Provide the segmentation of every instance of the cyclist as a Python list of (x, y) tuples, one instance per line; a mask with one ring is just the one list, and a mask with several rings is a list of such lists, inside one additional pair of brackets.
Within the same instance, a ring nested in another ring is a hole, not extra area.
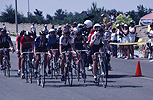
[[(0, 48), (9, 48), (9, 43), (11, 46), (14, 53), (14, 47), (11, 39), (9, 35), (7, 34), (5, 29), (3, 29), (1, 30), (0, 39)], [(0, 60), (1, 70), (2, 70), (5, 68), (1, 65), (3, 65), (2, 60), (3, 54), (1, 50), (0, 52)], [(10, 60), (9, 49), (8, 51), (7, 49), (7, 54), (9, 62)], [(9, 64), (10, 65), (10, 61)], [(10, 67), (11, 67), (12, 66), (10, 66)]]
[[(86, 50), (88, 50), (86, 43), (85, 37), (82, 35), (82, 31), (78, 31), (77, 33), (76, 31), (76, 34), (73, 38), (75, 44), (75, 48), (78, 50), (84, 50), (84, 47), (85, 47)], [(83, 72), (85, 66), (81, 66), (82, 68), (82, 76), (84, 76), (85, 72), (84, 74), (84, 70)], [(83, 52), (82, 55), (81, 55), (84, 60), (85, 58), (85, 56)], [(84, 45), (84, 46), (83, 46), (83, 45)]]
[[(92, 35), (90, 45), (91, 49), (91, 53), (93, 62), (93, 71), (94, 79), (95, 81), (93, 82), (97, 82), (96, 71), (97, 73), (97, 64), (96, 66), (97, 62), (97, 57), (95, 58), (93, 54), (96, 52), (104, 52), (105, 51), (103, 47), (104, 45), (105, 43), (105, 46), (106, 48), (107, 46), (106, 40), (105, 42), (103, 38), (104, 31), (101, 27), (99, 28), (98, 28), (94, 31), (97, 31)], [(104, 59), (104, 54), (103, 56), (103, 61)], [(101, 42), (104, 42), (104, 44), (103, 43)]]
[(21, 34), (17, 36), (16, 41), (16, 50), (18, 58), (18, 75), (20, 75), (21, 71), (21, 63), (20, 50), (20, 41), (22, 37), (26, 31), (23, 30), (19, 33)]
[[(59, 42), (58, 44), (59, 40), (58, 35), (55, 34), (55, 30), (54, 29), (50, 29), (49, 31), (48, 40), (50, 47), (50, 49), (59, 49)], [(48, 59), (48, 74), (51, 74), (50, 67), (50, 59)], [(56, 59), (58, 56), (58, 51), (56, 51)]]
[[(63, 34), (60, 38), (59, 43), (59, 51), (62, 56), (62, 52), (65, 51), (70, 51), (71, 50), (71, 46), (72, 48), (75, 52), (75, 46), (74, 41), (72, 37), (70, 37), (70, 31), (69, 30), (65, 30), (64, 29)], [(66, 59), (64, 54), (63, 53), (63, 58), (61, 60), (61, 81), (64, 81), (64, 63)], [(72, 57), (71, 53), (69, 56), (69, 57), (71, 61), (71, 55)]]
[[(35, 66), (35, 71), (34, 69), (35, 75), (36, 75), (38, 71), (37, 71), (40, 59), (40, 55), (38, 54), (36, 55), (36, 53), (37, 52), (48, 52), (50, 54), (49, 50), (49, 46), (48, 39), (46, 37), (46, 33), (43, 31), (41, 31), (39, 32), (40, 36), (36, 37), (35, 41), (34, 42), (34, 56), (35, 54), (36, 56)], [(44, 62), (45, 74), (46, 75), (47, 75), (46, 70), (47, 62), (46, 58), (47, 60), (47, 56), (45, 53), (43, 56), (44, 61), (42, 62)]]
[[(24, 79), (25, 78), (24, 69), (25, 56), (26, 55), (22, 53), (25, 52), (34, 50), (33, 49), (33, 45), (34, 39), (30, 36), (30, 32), (26, 31), (24, 35), (24, 37), (23, 35), (20, 41), (20, 49), (21, 53), (20, 51), (21, 55), (21, 63), (22, 73), (21, 78)], [(32, 58), (32, 54), (30, 54), (30, 61)]]

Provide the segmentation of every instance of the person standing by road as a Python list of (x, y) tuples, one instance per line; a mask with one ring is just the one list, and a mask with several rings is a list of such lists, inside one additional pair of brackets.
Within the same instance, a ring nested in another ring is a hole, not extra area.
[[(150, 41), (153, 41), (153, 23), (150, 24), (151, 29), (150, 30), (150, 34), (147, 36), (152, 40)], [(152, 61), (153, 58), (152, 54), (153, 52), (153, 42), (152, 42), (150, 43), (149, 42), (150, 48), (150, 55), (151, 63), (153, 60)]]
[[(129, 35), (130, 43), (135, 42), (136, 30), (136, 26), (135, 28), (134, 21), (132, 19), (130, 22), (129, 33)], [(130, 45), (130, 49), (131, 59), (134, 59), (134, 50), (133, 45)]]

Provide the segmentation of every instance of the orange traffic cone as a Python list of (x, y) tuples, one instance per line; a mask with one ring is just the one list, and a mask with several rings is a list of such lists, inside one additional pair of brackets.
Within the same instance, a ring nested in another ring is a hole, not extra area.
[(141, 71), (140, 64), (140, 60), (139, 62), (138, 60), (137, 65), (135, 76), (142, 76)]

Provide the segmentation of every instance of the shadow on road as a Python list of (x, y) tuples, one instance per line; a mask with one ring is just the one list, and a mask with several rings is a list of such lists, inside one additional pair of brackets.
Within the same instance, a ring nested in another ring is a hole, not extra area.
[(142, 88), (144, 86), (139, 86), (127, 85), (113, 85), (109, 86), (108, 84), (108, 87), (117, 88)]

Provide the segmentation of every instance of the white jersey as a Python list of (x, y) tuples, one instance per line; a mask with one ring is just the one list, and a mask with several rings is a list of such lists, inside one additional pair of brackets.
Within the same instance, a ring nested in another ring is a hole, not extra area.
[[(130, 42), (129, 35), (129, 34), (125, 36), (125, 34), (123, 38), (123, 43), (129, 43)], [(125, 33), (129, 30), (123, 30), (124, 34)]]
[(61, 45), (66, 46), (69, 44), (75, 43), (74, 42), (74, 41), (72, 37), (69, 37), (68, 41), (67, 42), (65, 38), (64, 37), (64, 36), (63, 34), (60, 38), (59, 44), (63, 44)]
[(95, 32), (94, 33), (91, 38), (91, 42), (92, 41), (95, 39), (96, 39), (94, 43), (94, 45), (99, 45), (102, 41), (100, 40), (104, 40), (103, 39), (102, 35), (98, 40), (98, 35), (96, 35), (100, 33)]
[(36, 31), (36, 27), (32, 25), (31, 27), (31, 31)]
[(134, 34), (130, 33), (131, 32), (133, 32), (135, 28), (136, 27), (129, 27), (129, 35), (130, 42), (134, 42), (135, 40), (135, 32)]

